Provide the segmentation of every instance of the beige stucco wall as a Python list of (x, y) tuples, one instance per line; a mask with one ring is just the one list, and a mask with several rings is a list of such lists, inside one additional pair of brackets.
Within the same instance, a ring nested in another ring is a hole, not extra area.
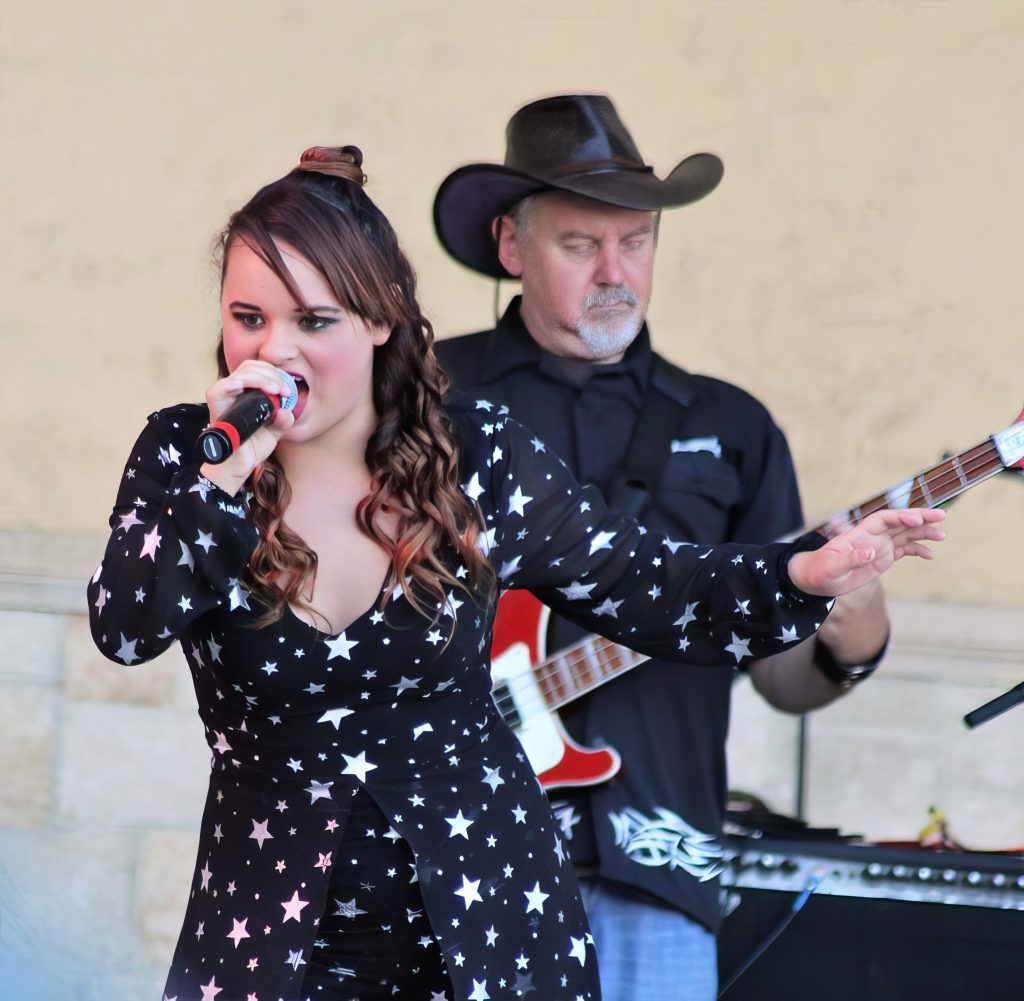
[[(0, 507), (0, 920), (29, 970), (50, 976), (30, 997), (155, 997), (180, 913), (202, 794), (205, 754), (180, 660), (130, 672), (98, 662), (83, 634), (81, 580), (96, 557), (123, 459), (149, 410), (202, 395), (211, 373), (218, 314), (209, 243), (229, 212), (312, 144), (354, 142), (363, 148), (373, 196), (391, 216), (420, 275), (423, 301), (441, 335), (482, 327), (492, 318), (493, 286), (447, 260), (434, 239), (429, 208), (439, 180), (457, 164), (502, 157), (504, 121), (522, 102), (564, 89), (610, 92), (647, 158), (663, 176), (687, 153), (710, 148), (726, 161), (725, 182), (707, 201), (664, 217), (651, 321), (657, 346), (674, 361), (752, 388), (772, 409), (794, 448), (811, 519), (864, 498), (1011, 423), (1020, 408), (1024, 291), (1016, 243), (1023, 228), (1024, 6), (1017, 0), (672, 0), (522, 0), (516, 4), (443, 0), (307, 0), (73, 4), (43, 0), (6, 9), (0, 41), (4, 259), (0, 274), (5, 478)], [(890, 579), (906, 626), (889, 677), (811, 722), (810, 818), (880, 837), (912, 837), (926, 803), (944, 805), (965, 839), (985, 848), (1024, 843), (1020, 785), (999, 763), (1021, 760), (1020, 715), (967, 735), (958, 716), (1024, 677), (1024, 659), (1012, 642), (1024, 592), (1024, 480), (1003, 476), (974, 490), (951, 509), (950, 539), (934, 565), (902, 568)], [(747, 699), (738, 694), (733, 774), (787, 810), (792, 790), (792, 724)]]
[[(1024, 135), (1019, 127), (1024, 58), (1024, 8), (1014, 0), (964, 3), (818, 0), (614, 4), (600, 0), (532, 0), (511, 5), (450, 1), (247, 3), (23, 4), (7, 12), (3, 117), (6, 253), (2, 328), (9, 385), (4, 396), (19, 429), (6, 444), (12, 475), (0, 499), (0, 528), (94, 532), (103, 522), (126, 451), (149, 409), (203, 394), (217, 322), (209, 243), (230, 210), (315, 142), (355, 142), (363, 147), (374, 196), (390, 214), (420, 272), (424, 301), (442, 334), (480, 327), (491, 316), (492, 286), (447, 260), (434, 240), (429, 209), (438, 181), (457, 164), (502, 156), (504, 121), (517, 106), (535, 96), (570, 88), (612, 92), (646, 156), (663, 174), (691, 150), (715, 149), (727, 163), (725, 181), (712, 198), (665, 217), (652, 319), (657, 345), (674, 360), (756, 389), (788, 431), (801, 469), (809, 516), (822, 515), (877, 491), (1010, 423), (1019, 411), (1024, 295), (1015, 243), (1024, 226), (1019, 177)], [(1014, 517), (1023, 498), (1018, 483), (994, 483), (961, 501), (940, 566), (892, 579), (898, 592), (1016, 602), (1024, 579), (1024, 535)]]

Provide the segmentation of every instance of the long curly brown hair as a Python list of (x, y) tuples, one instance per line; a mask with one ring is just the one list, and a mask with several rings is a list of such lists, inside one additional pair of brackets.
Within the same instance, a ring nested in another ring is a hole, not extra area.
[[(433, 351), (433, 329), (417, 305), (414, 273), (388, 220), (363, 190), (362, 153), (354, 146), (337, 148), (314, 147), (304, 153), (298, 169), (261, 189), (230, 221), (218, 240), (223, 282), (229, 247), (242, 240), (274, 271), (300, 307), (306, 306), (280, 254), (278, 243), (289, 244), (323, 275), (340, 304), (370, 325), (391, 327), (390, 338), (374, 350), (373, 398), (379, 422), (367, 445), (365, 456), (374, 487), (357, 507), (357, 521), (363, 532), (390, 553), (391, 566), (381, 605), (399, 588), (416, 610), (437, 619), (449, 600), (446, 587), (491, 597), (495, 574), (478, 544), (482, 517), (458, 485), (458, 444), (441, 402), (448, 383)], [(266, 610), (256, 621), (260, 626), (279, 620), (289, 602), (317, 614), (308, 601), (317, 570), (317, 554), (283, 522), (291, 491), (279, 461), (273, 455), (252, 473), (250, 518), (259, 530), (259, 542), (249, 563), (249, 583)], [(444, 550), (450, 544), (469, 572), (461, 578), (445, 559)], [(385, 506), (398, 520), (393, 536), (381, 528), (379, 516)], [(217, 349), (218, 370), (225, 376), (227, 369), (222, 342)]]

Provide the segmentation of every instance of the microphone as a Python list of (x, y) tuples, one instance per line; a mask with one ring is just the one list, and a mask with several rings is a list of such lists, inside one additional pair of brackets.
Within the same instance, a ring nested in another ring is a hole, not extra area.
[(278, 374), (286, 389), (286, 394), (280, 397), (270, 396), (260, 389), (251, 389), (241, 392), (219, 421), (210, 424), (202, 431), (197, 440), (197, 446), (204, 460), (212, 464), (218, 464), (224, 461), (261, 426), (273, 419), (279, 409), (293, 410), (298, 400), (298, 389), (293, 376), (279, 369)]

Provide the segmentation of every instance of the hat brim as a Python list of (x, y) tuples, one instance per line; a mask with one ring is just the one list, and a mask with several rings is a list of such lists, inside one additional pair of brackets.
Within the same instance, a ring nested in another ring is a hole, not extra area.
[(462, 264), (486, 276), (498, 278), (511, 277), (501, 264), (491, 232), (491, 222), (529, 195), (548, 190), (561, 190), (620, 207), (645, 211), (657, 211), (694, 202), (708, 194), (717, 186), (723, 174), (723, 163), (715, 154), (699, 153), (686, 158), (663, 180), (645, 171), (609, 170), (554, 179), (541, 179), (501, 165), (473, 164), (457, 169), (442, 182), (434, 201), (434, 223), (438, 238), (448, 253)]

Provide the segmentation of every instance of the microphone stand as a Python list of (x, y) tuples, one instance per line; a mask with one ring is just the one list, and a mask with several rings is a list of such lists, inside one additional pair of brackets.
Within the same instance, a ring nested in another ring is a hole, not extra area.
[(989, 701), (965, 715), (962, 719), (968, 728), (972, 729), (1004, 713), (1013, 707), (1024, 702), (1024, 681), (1003, 694)]

